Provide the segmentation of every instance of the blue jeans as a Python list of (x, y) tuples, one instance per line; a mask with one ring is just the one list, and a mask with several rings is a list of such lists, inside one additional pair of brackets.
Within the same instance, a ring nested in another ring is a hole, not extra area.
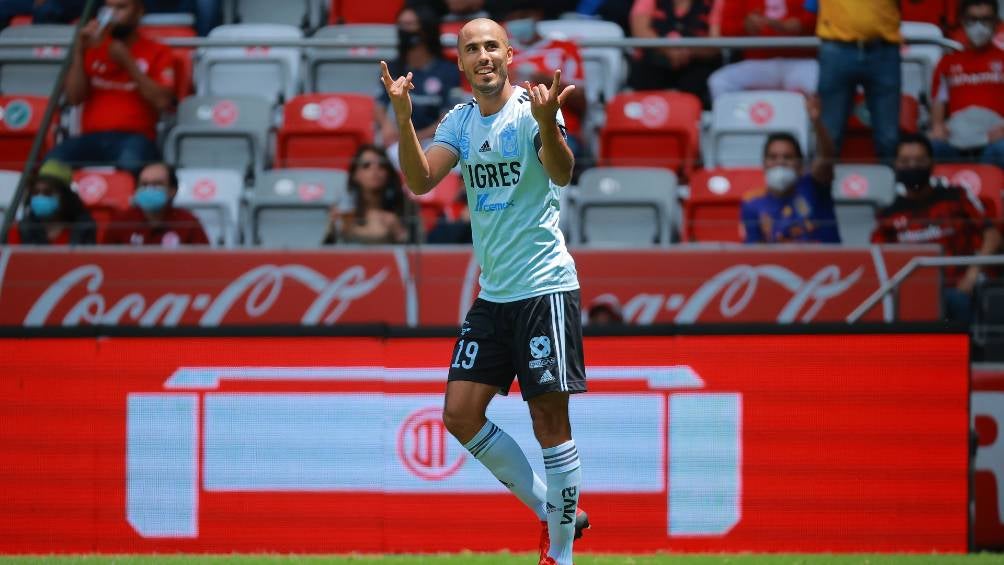
[(873, 42), (860, 46), (855, 43), (823, 41), (819, 49), (819, 76), (818, 91), (821, 101), (822, 121), (831, 137), (839, 155), (847, 121), (851, 111), (858, 85), (864, 86), (865, 100), (871, 117), (874, 143), (879, 158), (888, 161), (894, 156), (899, 130), (901, 85), (900, 56), (899, 45), (882, 42)]
[(981, 148), (970, 150), (961, 150), (942, 140), (931, 140), (936, 162), (957, 162), (976, 161), (1004, 168), (1004, 139), (999, 139)]
[(971, 323), (973, 316), (974, 305), (972, 295), (963, 292), (955, 288), (946, 288), (942, 290), (942, 297), (944, 310), (944, 314), (943, 318), (948, 321)]
[(46, 157), (62, 161), (76, 168), (84, 166), (105, 166), (112, 165), (118, 169), (125, 170), (136, 176), (145, 164), (161, 160), (160, 153), (155, 143), (143, 135), (125, 132), (109, 131), (107, 132), (96, 132), (68, 138), (51, 150)]

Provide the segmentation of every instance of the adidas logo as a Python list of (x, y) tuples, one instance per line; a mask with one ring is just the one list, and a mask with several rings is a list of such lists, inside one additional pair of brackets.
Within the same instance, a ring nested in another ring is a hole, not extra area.
[(549, 370), (545, 370), (539, 379), (538, 384), (550, 383), (555, 381), (555, 377), (551, 374)]
[(479, 150), (479, 153), (489, 152), (492, 150), (488, 140), (485, 140)]

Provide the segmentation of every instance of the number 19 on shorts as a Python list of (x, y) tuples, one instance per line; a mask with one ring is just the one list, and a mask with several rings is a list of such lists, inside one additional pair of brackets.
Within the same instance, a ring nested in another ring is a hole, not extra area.
[(452, 368), (456, 368), (471, 369), (474, 365), (478, 350), (478, 343), (475, 341), (468, 341), (465, 346), (465, 340), (460, 340), (457, 345), (454, 359), (452, 364)]

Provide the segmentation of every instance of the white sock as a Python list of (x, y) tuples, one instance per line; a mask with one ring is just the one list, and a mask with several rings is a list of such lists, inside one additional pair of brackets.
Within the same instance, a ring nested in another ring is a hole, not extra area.
[(549, 555), (560, 565), (572, 565), (572, 549), (575, 531), (575, 521), (578, 504), (581, 477), (580, 462), (574, 440), (570, 440), (557, 446), (542, 449), (547, 477), (547, 507), (550, 511), (547, 516), (550, 544)]
[(478, 460), (520, 500), (525, 504), (542, 520), (546, 519), (545, 502), (547, 486), (533, 471), (525, 455), (515, 441), (505, 432), (489, 420), (485, 425), (464, 447)]

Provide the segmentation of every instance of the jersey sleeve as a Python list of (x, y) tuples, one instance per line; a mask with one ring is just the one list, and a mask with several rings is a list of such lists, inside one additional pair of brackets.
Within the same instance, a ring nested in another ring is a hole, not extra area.
[(464, 109), (468, 104), (457, 104), (443, 119), (437, 127), (436, 131), (433, 138), (433, 145), (441, 146), (455, 154), (458, 158), (462, 155), (463, 151), (461, 139), (462, 116)]

